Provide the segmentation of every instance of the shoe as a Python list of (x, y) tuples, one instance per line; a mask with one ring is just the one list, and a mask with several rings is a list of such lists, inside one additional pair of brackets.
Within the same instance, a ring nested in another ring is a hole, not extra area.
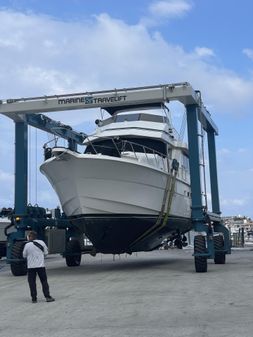
[(37, 303), (37, 299), (32, 299), (32, 303)]
[(46, 302), (52, 302), (56, 300), (50, 296), (51, 297), (47, 297), (46, 300)]

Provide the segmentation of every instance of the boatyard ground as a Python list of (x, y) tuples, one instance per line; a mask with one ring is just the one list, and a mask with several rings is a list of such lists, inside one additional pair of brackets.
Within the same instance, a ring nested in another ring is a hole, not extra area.
[(57, 255), (49, 256), (46, 261), (51, 292), (56, 299), (54, 303), (45, 303), (38, 282), (38, 304), (32, 304), (29, 297), (26, 277), (15, 277), (11, 275), (9, 267), (4, 260), (0, 261), (0, 289), (1, 293), (0, 320), (0, 335), (6, 337), (85, 337), (116, 337), (131, 336), (146, 337), (150, 336), (189, 337), (215, 336), (222, 337), (252, 337), (253, 325), (252, 313), (253, 309), (253, 252), (250, 248), (233, 250), (231, 255), (227, 256), (227, 265), (215, 265), (210, 259), (207, 273), (195, 273), (191, 249), (180, 250), (174, 249), (134, 254), (130, 256), (123, 255), (114, 257), (111, 255), (83, 256), (81, 267), (66, 268), (64, 259)]

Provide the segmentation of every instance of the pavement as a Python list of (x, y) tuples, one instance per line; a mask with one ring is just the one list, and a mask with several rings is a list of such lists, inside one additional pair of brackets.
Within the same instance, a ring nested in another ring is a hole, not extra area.
[(56, 302), (46, 303), (38, 280), (38, 303), (31, 304), (26, 276), (13, 277), (4, 260), (0, 260), (0, 335), (4, 337), (124, 337), (155, 337), (159, 336), (180, 337), (253, 337), (253, 293), (252, 289), (253, 273), (253, 251), (249, 249), (236, 249), (228, 256), (226, 265), (215, 265), (212, 260), (209, 260), (207, 273), (195, 273), (191, 249), (178, 250), (172, 249), (137, 254), (116, 256), (109, 255), (83, 256), (81, 267), (66, 267), (64, 259), (58, 255), (51, 255), (46, 260), (50, 290)]

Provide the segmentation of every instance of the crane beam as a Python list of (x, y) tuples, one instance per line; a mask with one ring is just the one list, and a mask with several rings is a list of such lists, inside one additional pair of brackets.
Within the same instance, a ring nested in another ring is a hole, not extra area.
[(164, 104), (173, 101), (178, 101), (185, 105), (198, 105), (198, 119), (206, 130), (210, 129), (214, 130), (215, 134), (218, 134), (218, 130), (210, 115), (204, 106), (198, 91), (195, 91), (189, 83), (185, 82), (183, 83), (176, 83), (152, 86), (128, 88), (89, 92), (75, 93), (59, 95), (32, 97), (14, 99), (0, 100), (0, 113), (7, 116), (15, 121), (20, 121), (20, 115), (52, 112), (57, 111), (75, 110), (97, 108), (103, 108), (110, 112), (114, 113), (118, 110), (131, 107), (137, 107), (141, 105)]
[(81, 133), (74, 130), (69, 126), (62, 123), (58, 121), (54, 121), (54, 120), (42, 114), (27, 114), (29, 115), (25, 115), (25, 120), (27, 124), (46, 132), (50, 133), (67, 140), (71, 140), (75, 142), (76, 144), (83, 145), (83, 142), (87, 136), (85, 133)]

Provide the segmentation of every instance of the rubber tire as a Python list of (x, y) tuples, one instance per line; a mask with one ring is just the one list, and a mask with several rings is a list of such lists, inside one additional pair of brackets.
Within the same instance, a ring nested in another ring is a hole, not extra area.
[(214, 260), (215, 264), (225, 264), (226, 262), (226, 254), (222, 252), (217, 252), (216, 254), (216, 250), (220, 250), (224, 249), (224, 240), (222, 235), (217, 235), (219, 236), (214, 236), (213, 239), (214, 244), (215, 254)]
[[(67, 266), (72, 267), (79, 266), (81, 262), (81, 257), (82, 257), (80, 244), (78, 240), (76, 239), (71, 239), (73, 240), (69, 240), (66, 245), (66, 255), (65, 257)], [(77, 255), (72, 255), (72, 254), (76, 254)]]
[(6, 256), (6, 245), (7, 247), (6, 243), (1, 242), (0, 245), (0, 260), (1, 258)]
[[(206, 240), (204, 236), (202, 235), (198, 235), (194, 237), (194, 253), (206, 253)], [(207, 272), (207, 257), (203, 256), (196, 256), (194, 257), (195, 263), (195, 268), (196, 272), (202, 272), (200, 273)]]
[(175, 246), (179, 249), (183, 249), (183, 244), (181, 239), (175, 239)]
[(24, 247), (24, 246), (26, 242), (22, 241), (17, 241), (13, 244), (11, 252), (11, 258), (16, 259), (23, 259), (20, 261), (11, 262), (10, 265), (11, 271), (14, 276), (23, 276), (27, 274), (27, 264), (26, 260), (24, 260), (22, 255)]

